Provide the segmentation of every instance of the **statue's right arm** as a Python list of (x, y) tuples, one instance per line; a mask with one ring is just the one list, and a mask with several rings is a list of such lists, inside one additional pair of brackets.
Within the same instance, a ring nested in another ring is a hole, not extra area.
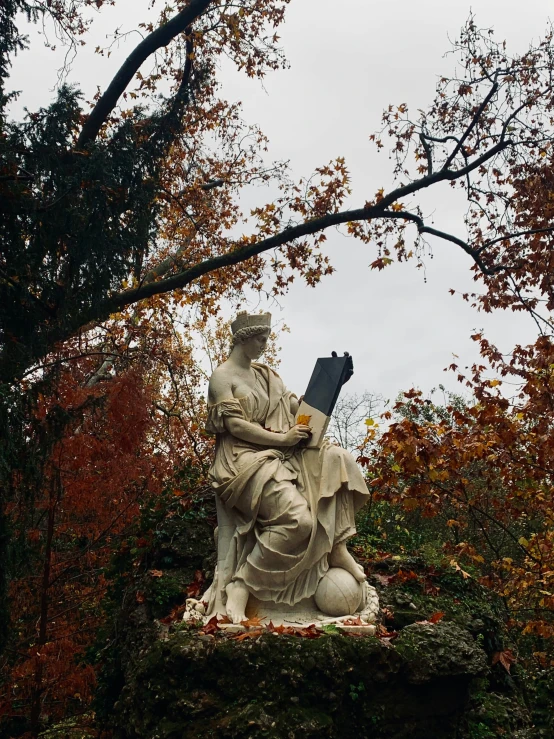
[[(309, 437), (310, 433), (309, 427), (297, 425), (285, 433), (280, 433), (269, 431), (242, 418), (232, 417), (224, 417), (224, 423), (227, 431), (235, 437), (250, 443), (266, 446), (290, 447)], [(210, 380), (208, 393), (209, 403), (214, 404), (233, 398), (231, 379), (226, 374), (214, 372)]]

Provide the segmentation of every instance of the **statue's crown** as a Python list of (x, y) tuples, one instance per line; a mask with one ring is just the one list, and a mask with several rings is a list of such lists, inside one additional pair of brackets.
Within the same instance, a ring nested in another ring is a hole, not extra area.
[(231, 329), (233, 334), (237, 333), (240, 330), (247, 327), (258, 327), (271, 328), (271, 313), (248, 314), (246, 310), (238, 313), (235, 319), (231, 324)]

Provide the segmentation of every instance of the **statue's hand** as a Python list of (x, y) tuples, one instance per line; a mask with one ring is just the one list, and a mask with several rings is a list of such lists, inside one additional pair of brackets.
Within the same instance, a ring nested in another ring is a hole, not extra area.
[(300, 442), (309, 438), (311, 434), (310, 426), (305, 425), (297, 424), (290, 429), (284, 436), (285, 446), (293, 446)]

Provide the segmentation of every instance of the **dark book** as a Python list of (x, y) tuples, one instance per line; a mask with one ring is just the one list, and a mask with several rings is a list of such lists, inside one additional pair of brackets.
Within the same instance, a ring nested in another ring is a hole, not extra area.
[(306, 446), (315, 447), (319, 446), (324, 437), (333, 411), (343, 385), (349, 380), (353, 373), (353, 361), (350, 355), (346, 354), (342, 357), (334, 356), (317, 359), (309, 384), (297, 414), (296, 421), (305, 423), (312, 428), (312, 436)]
[(343, 384), (349, 380), (353, 373), (353, 361), (351, 355), (340, 357), (327, 357), (317, 359), (311, 378), (304, 396), (304, 401), (310, 406), (319, 410), (327, 416), (331, 416)]

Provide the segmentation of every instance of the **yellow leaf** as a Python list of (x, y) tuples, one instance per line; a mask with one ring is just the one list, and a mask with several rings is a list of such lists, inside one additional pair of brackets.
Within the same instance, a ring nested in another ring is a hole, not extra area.
[(376, 423), (375, 422), (372, 418), (369, 418), (365, 420), (365, 425), (368, 426), (372, 426)]
[(518, 543), (525, 548), (529, 547), (529, 541), (523, 536), (519, 538)]
[(471, 577), (471, 575), (462, 569), (457, 562), (453, 559), (452, 559), (450, 563), (450, 564), (455, 570), (461, 574), (464, 579), (472, 578)]

